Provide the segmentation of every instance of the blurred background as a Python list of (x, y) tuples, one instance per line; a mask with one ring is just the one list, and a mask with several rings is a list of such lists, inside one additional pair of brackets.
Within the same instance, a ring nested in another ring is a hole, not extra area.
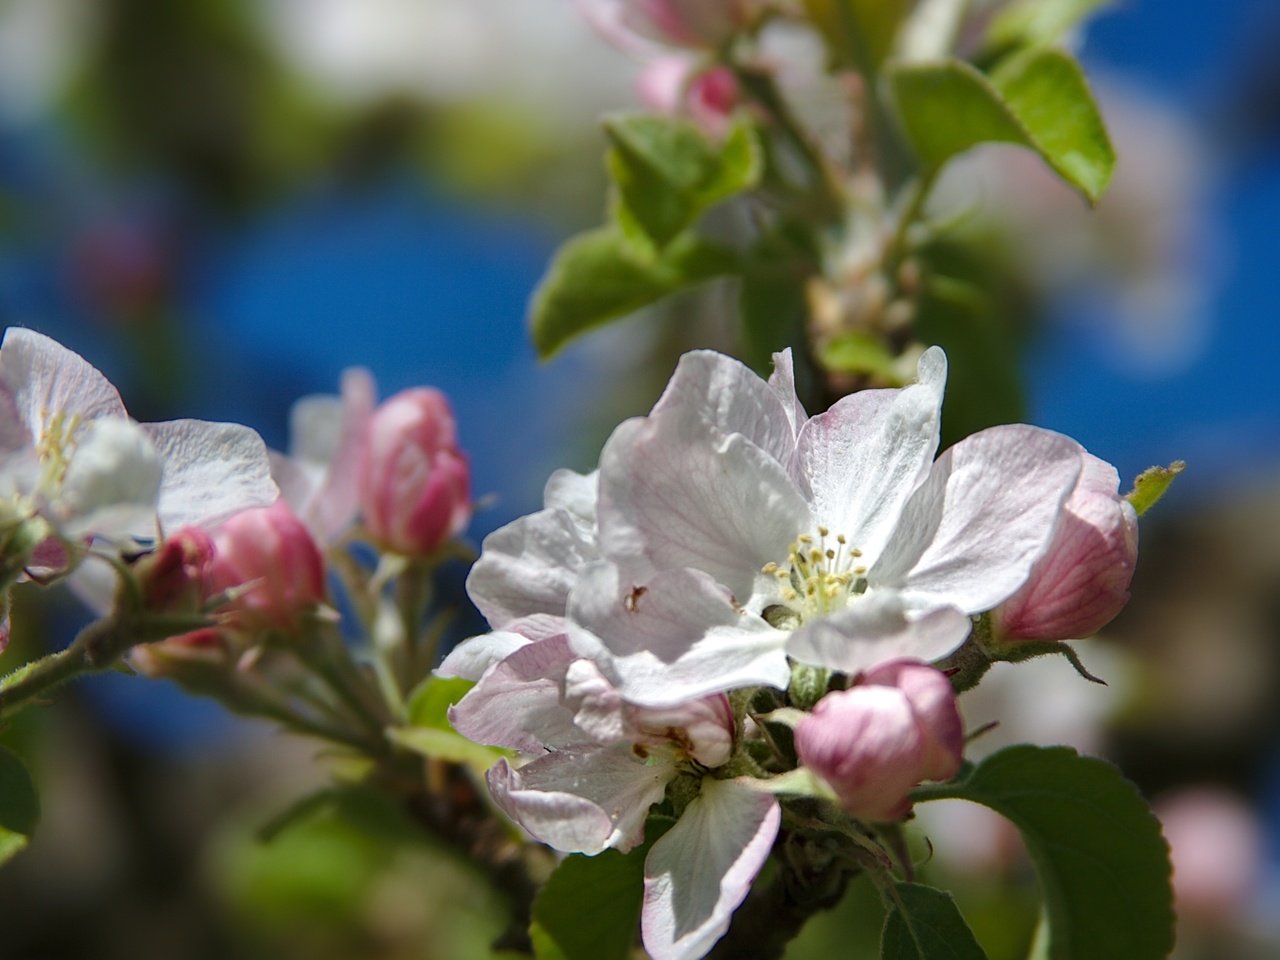
[[(539, 506), (544, 478), (559, 465), (589, 470), (610, 427), (652, 403), (683, 348), (737, 349), (724, 309), (734, 292), (714, 286), (608, 329), (540, 365), (525, 333), (525, 302), (560, 240), (598, 222), (605, 202), (600, 113), (636, 107), (637, 64), (590, 33), (567, 0), (0, 0), (0, 321), (49, 333), (100, 366), (141, 421), (190, 416), (246, 422), (283, 448), (289, 404), (302, 394), (334, 391), (344, 366), (367, 365), (386, 394), (431, 383), (451, 396), (485, 509), (475, 516), (471, 540)], [(1110, 686), (1093, 687), (1056, 660), (996, 676), (964, 704), (971, 727), (999, 718), (1001, 735), (1072, 744), (1118, 761), (1164, 815), (1178, 867), (1181, 957), (1280, 957), (1280, 390), (1274, 251), (1280, 208), (1280, 11), (1274, 0), (1126, 0), (1095, 20), (1079, 49), (1111, 125), (1121, 162), (1109, 195), (1093, 213), (1021, 153), (983, 151), (948, 173), (935, 203), (969, 208), (1017, 282), (1005, 309), (1016, 310), (1024, 417), (1074, 436), (1127, 477), (1181, 457), (1189, 468), (1144, 524), (1132, 605), (1081, 656)], [(46, 809), (32, 848), (0, 873), (0, 929), (6, 958), (481, 958), (503, 923), (490, 895), (385, 811), (357, 803), (260, 844), (255, 831), (324, 776), (309, 745), (233, 719), (158, 682), (112, 675), (81, 684), (0, 734), (31, 760)], [(1016, 840), (971, 809), (937, 806), (918, 833), (966, 839), (961, 849), (937, 848), (927, 868), (956, 891), (994, 959), (1023, 956), (1035, 921), (1035, 892)], [(831, 956), (879, 936), (872, 897), (857, 889), (842, 908), (817, 920), (788, 956)], [(77, 627), (70, 600), (43, 607), (22, 596), (2, 670), (67, 642)], [(463, 634), (483, 629), (462, 593), (460, 567), (447, 594)]]

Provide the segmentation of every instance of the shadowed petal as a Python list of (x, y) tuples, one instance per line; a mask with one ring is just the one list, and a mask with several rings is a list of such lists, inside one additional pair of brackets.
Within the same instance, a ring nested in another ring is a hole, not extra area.
[(854, 674), (893, 659), (912, 658), (928, 662), (944, 657), (958, 647), (968, 635), (971, 625), (968, 616), (953, 607), (943, 606), (921, 613), (913, 613), (907, 609), (901, 596), (891, 591), (878, 591), (857, 598), (849, 607), (830, 616), (807, 623), (790, 636), (786, 649), (796, 660)]
[(642, 934), (645, 948), (655, 960), (693, 960), (703, 956), (727, 930), (733, 911), (742, 903), (772, 847), (780, 822), (780, 808), (774, 798), (738, 781), (704, 779), (700, 795), (690, 803), (675, 826), (654, 844), (646, 860)]
[(701, 696), (753, 684), (786, 685), (790, 672), (783, 649), (787, 635), (735, 606), (724, 588), (701, 571), (686, 569), (658, 573), (641, 588), (633, 588), (614, 565), (600, 562), (584, 571), (570, 598), (570, 640), (581, 655), (595, 660), (627, 700), (643, 706), (670, 707)]
[(592, 746), (555, 751), (514, 770), (504, 758), (489, 771), (487, 778), (490, 791), (500, 807), (534, 837), (562, 852), (594, 855), (608, 848), (630, 849), (643, 840), (645, 821), (651, 806), (662, 799), (668, 782), (676, 775), (673, 765), (647, 764), (633, 753), (629, 744), (605, 747)]

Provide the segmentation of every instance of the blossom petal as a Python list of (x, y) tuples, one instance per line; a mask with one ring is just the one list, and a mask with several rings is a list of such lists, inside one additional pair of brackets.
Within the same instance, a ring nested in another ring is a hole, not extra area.
[(567, 469), (558, 469), (551, 474), (544, 488), (544, 506), (548, 509), (558, 508), (568, 511), (584, 530), (594, 530), (596, 522), (596, 506), (598, 494), (598, 471), (583, 475)]
[(794, 435), (798, 436), (801, 429), (808, 420), (808, 416), (796, 393), (793, 361), (791, 348), (772, 354), (774, 369), (767, 382), (769, 386), (779, 398), (790, 423)]
[(929, 476), (907, 504), (890, 543), (867, 576), (873, 587), (882, 583), (900, 588), (908, 605), (917, 610), (954, 605), (970, 615), (989, 610), (1019, 589), (1050, 541), (1062, 513), (1063, 503), (1074, 487), (1082, 466), (1080, 447), (1071, 438), (1028, 425), (1004, 425), (983, 430), (957, 443), (936, 462)]
[(585, 737), (574, 727), (572, 710), (561, 703), (561, 691), (566, 670), (576, 657), (565, 637), (520, 646), (486, 671), (477, 683), (448, 713), (449, 721), (459, 733), (478, 743), (515, 749), (527, 754), (542, 754), (546, 748), (581, 742)]
[(599, 537), (601, 554), (641, 576), (650, 571), (692, 566), (711, 575), (742, 601), (751, 595), (755, 578), (764, 564), (784, 559), (795, 536), (811, 526), (808, 507), (778, 461), (740, 434), (714, 439), (694, 431), (683, 433), (668, 429), (661, 420), (650, 418), (626, 421), (616, 429), (602, 452), (600, 480)]
[(610, 847), (625, 851), (643, 841), (645, 821), (651, 806), (663, 798), (666, 786), (675, 775), (674, 765), (648, 764), (633, 753), (628, 743), (606, 747), (591, 746), (552, 752), (514, 770), (504, 758), (486, 775), (490, 791), (499, 806), (534, 837), (562, 852), (594, 855)]
[[(0, 351), (0, 383), (13, 399), (15, 408), (31, 437), (37, 439), (43, 435), (49, 417), (59, 412), (78, 416), (81, 424), (100, 418), (126, 418), (127, 414), (118, 392), (98, 370), (78, 355), (49, 337), (24, 328), (11, 328), (6, 331)], [(13, 439), (6, 435), (2, 438), (8, 443)]]
[(459, 678), (477, 681), (492, 666), (532, 642), (532, 638), (513, 631), (495, 631), (464, 640), (454, 647), (434, 671), (435, 676), (447, 679)]
[(650, 418), (674, 422), (667, 427), (682, 435), (697, 433), (714, 438), (740, 434), (781, 463), (788, 462), (795, 445), (794, 409), (788, 410), (784, 403), (781, 390), (776, 389), (739, 361), (712, 351), (700, 350), (682, 355), (670, 381), (650, 414)]
[(579, 569), (599, 558), (595, 541), (568, 510), (552, 508), (540, 511), (516, 520), (498, 529), (485, 538), (480, 559), (474, 565), (467, 579), (468, 595), (493, 627), (504, 627), (510, 620), (535, 614), (563, 615), (569, 593)]
[(318, 485), (301, 506), (294, 504), (302, 520), (322, 543), (332, 542), (350, 526), (357, 514), (358, 482), (362, 451), (376, 399), (376, 389), (372, 376), (364, 368), (350, 368), (343, 372), (340, 400), (330, 397), (305, 398), (296, 404), (291, 412), (291, 453), (293, 457), (323, 466)]
[(742, 903), (771, 849), (780, 825), (780, 806), (771, 795), (756, 791), (742, 781), (704, 779), (699, 796), (690, 803), (675, 826), (654, 844), (646, 859), (642, 931), (644, 946), (654, 960), (694, 960), (705, 955), (727, 930), (734, 910)]
[(628, 701), (647, 707), (670, 707), (705, 695), (758, 683), (784, 688), (791, 674), (783, 649), (787, 635), (737, 607), (722, 586), (701, 571), (686, 569), (658, 573), (641, 587), (631, 588), (617, 567), (606, 562), (585, 569), (570, 598), (570, 640), (579, 654), (595, 661)]
[(802, 429), (792, 466), (793, 477), (810, 496), (815, 520), (847, 538), (870, 558), (879, 555), (909, 497), (928, 473), (938, 446), (941, 404), (946, 377), (946, 357), (936, 346), (923, 354), (918, 365), (918, 382), (903, 389), (863, 391), (842, 398), (830, 410), (808, 421)]
[(853, 674), (870, 669), (884, 662), (901, 658), (912, 658), (927, 662), (937, 660), (953, 651), (968, 635), (971, 625), (968, 616), (954, 607), (939, 606), (920, 614), (909, 611), (901, 596), (889, 590), (871, 592), (856, 599), (849, 607), (830, 616), (805, 623), (788, 640), (786, 650), (796, 660)]
[(158, 512), (162, 530), (169, 531), (188, 524), (211, 525), (245, 509), (271, 505), (278, 497), (278, 489), (271, 478), (269, 458), (263, 441), (255, 431), (243, 425), (185, 419), (143, 425), (164, 462), (163, 480), (159, 495)]

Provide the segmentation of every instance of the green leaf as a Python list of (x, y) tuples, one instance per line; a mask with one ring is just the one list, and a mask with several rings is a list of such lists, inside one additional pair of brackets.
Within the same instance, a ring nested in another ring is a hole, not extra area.
[(987, 41), (991, 46), (1002, 49), (1030, 46), (1045, 46), (1057, 42), (1061, 36), (1099, 8), (1110, 4), (1112, 0), (1017, 0), (1002, 9), (992, 20), (987, 32)]
[(875, 73), (892, 50), (901, 24), (914, 5), (913, 0), (804, 0), (805, 11), (822, 34), (832, 58), (838, 64), (855, 67), (867, 75)]
[(912, 794), (917, 801), (955, 797), (986, 805), (1017, 825), (1039, 874), (1048, 916), (1049, 960), (1164, 960), (1173, 946), (1174, 925), (1168, 849), (1156, 819), (1133, 785), (1113, 766), (1099, 759), (1078, 756), (1071, 748), (1021, 745), (1001, 750), (950, 783), (920, 788)]
[(881, 960), (987, 960), (985, 955), (949, 893), (919, 883), (895, 882), (892, 908), (886, 918), (881, 940)]
[(577, 854), (567, 857), (555, 871), (534, 902), (530, 932), (537, 960), (625, 960), (630, 956), (642, 905), (644, 860), (648, 850), (647, 844), (624, 855), (613, 849), (592, 857)]
[(927, 178), (937, 173), (950, 159), (979, 144), (995, 142), (1016, 144), (1037, 152), (1062, 178), (1075, 187), (1091, 202), (1097, 202), (1113, 173), (1115, 156), (1100, 113), (1077, 63), (1062, 51), (1039, 49), (1008, 59), (990, 80), (968, 63), (956, 59), (895, 65), (886, 74), (905, 134), (916, 151)]
[(447, 715), (449, 708), (455, 704), (475, 685), (474, 681), (463, 678), (446, 678), (431, 676), (421, 682), (409, 695), (407, 708), (408, 724), (414, 727), (444, 730), (452, 730)]
[(1152, 466), (1137, 477), (1133, 488), (1125, 497), (1133, 506), (1138, 516), (1142, 516), (1163, 497), (1175, 479), (1185, 468), (1185, 463), (1179, 460), (1172, 463), (1167, 467)]
[(604, 125), (612, 146), (607, 158), (608, 169), (618, 189), (613, 213), (620, 227), (633, 242), (648, 242), (660, 250), (694, 224), (700, 215), (711, 206), (758, 185), (763, 169), (763, 155), (751, 124), (743, 119), (733, 124), (723, 143), (714, 142), (695, 125), (684, 119), (644, 114), (611, 117)]
[(39, 820), (40, 813), (38, 797), (34, 785), (22, 760), (10, 750), (0, 747), (0, 864), (6, 862), (24, 849)]
[(385, 734), (396, 745), (430, 758), (468, 765), (478, 774), (482, 775), (501, 758), (513, 755), (501, 749), (478, 744), (451, 730), (411, 727), (389, 728)]
[(858, 331), (846, 331), (827, 342), (820, 348), (819, 361), (826, 369), (843, 373), (872, 375), (892, 384), (901, 385), (901, 377), (895, 365), (895, 358), (881, 339), (869, 333)]
[(710, 278), (732, 272), (739, 266), (736, 253), (687, 233), (677, 238), (658, 256), (631, 245), (617, 227), (604, 227), (572, 237), (559, 251), (533, 295), (530, 308), (533, 341), (544, 360), (581, 333), (632, 312), (667, 295)]

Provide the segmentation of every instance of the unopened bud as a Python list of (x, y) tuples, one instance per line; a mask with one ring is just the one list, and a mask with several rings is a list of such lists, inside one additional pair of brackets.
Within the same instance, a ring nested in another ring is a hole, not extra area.
[(365, 529), (381, 546), (412, 557), (430, 554), (463, 529), (471, 516), (470, 471), (466, 455), (457, 448), (455, 423), (447, 399), (437, 390), (420, 388), (403, 391), (380, 405), (371, 417), (360, 477), (360, 503)]
[(801, 762), (829, 783), (850, 815), (872, 821), (900, 820), (910, 810), (909, 791), (925, 779), (945, 779), (957, 773), (963, 758), (963, 728), (950, 682), (939, 670), (914, 661), (893, 661), (873, 669), (853, 688), (827, 694), (795, 729), (795, 746)]
[(1111, 621), (1127, 602), (1136, 560), (1138, 541), (1137, 519), (1133, 506), (1118, 494), (1119, 476), (1113, 466), (1083, 451), (1083, 468), (1075, 489), (1068, 498), (1055, 535), (1024, 586), (992, 613), (994, 640), (1066, 640), (1090, 636)]
[(227, 607), (239, 624), (250, 627), (266, 625), (290, 631), (295, 630), (301, 615), (314, 609), (325, 597), (324, 561), (308, 530), (282, 499), (268, 507), (251, 509), (232, 516), (215, 531), (213, 537), (215, 552), (210, 568), (209, 583), (214, 592), (226, 591), (231, 598)]

